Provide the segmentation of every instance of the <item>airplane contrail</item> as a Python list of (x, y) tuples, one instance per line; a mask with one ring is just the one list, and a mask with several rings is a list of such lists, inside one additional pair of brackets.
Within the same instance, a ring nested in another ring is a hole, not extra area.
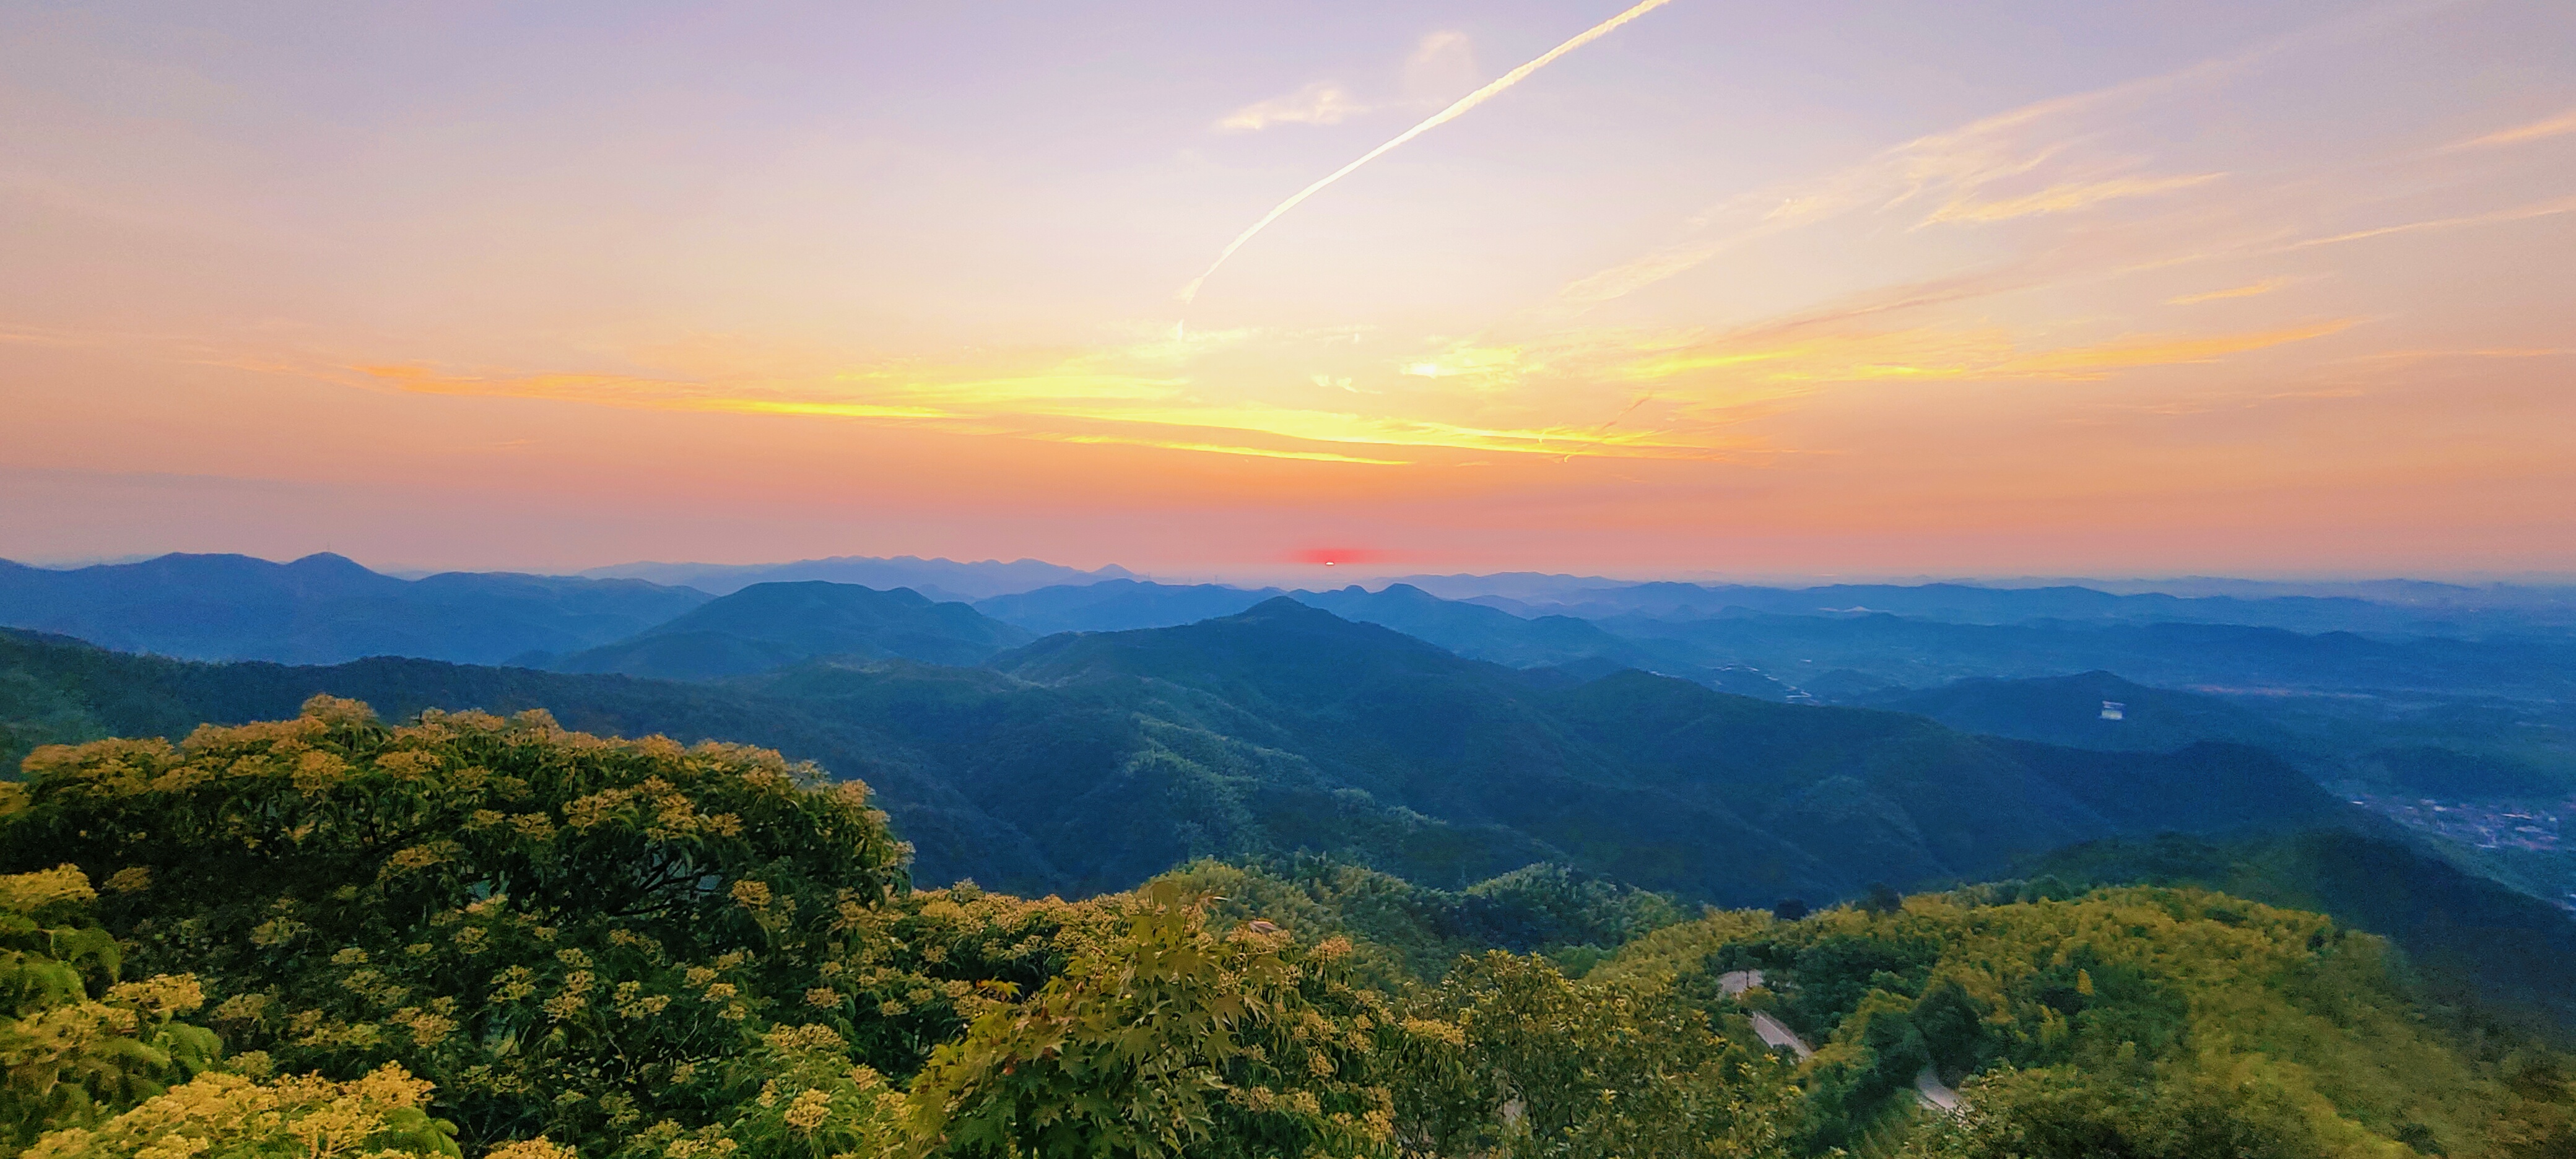
[(1581, 33), (1466, 96), (1285, 200), (1230, 242), (1208, 269), (1181, 289), (1181, 302), (1190, 303), (1204, 282), (1249, 240), (1301, 202), (1376, 158), (1434, 128), (1461, 115), (1517, 83), (1548, 64), (1671, 0), (1642, 0), (1634, 6)]

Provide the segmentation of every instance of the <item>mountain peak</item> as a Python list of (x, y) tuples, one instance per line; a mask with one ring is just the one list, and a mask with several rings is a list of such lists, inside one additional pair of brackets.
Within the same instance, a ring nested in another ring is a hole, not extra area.
[(972, 664), (1031, 638), (1028, 632), (985, 616), (963, 603), (934, 601), (909, 588), (880, 589), (822, 580), (756, 582), (627, 639), (566, 657), (557, 664), (558, 670), (698, 680), (765, 671), (817, 656), (903, 657), (945, 664)]
[(309, 554), (286, 563), (284, 567), (300, 573), (377, 576), (381, 575), (345, 556), (326, 551)]

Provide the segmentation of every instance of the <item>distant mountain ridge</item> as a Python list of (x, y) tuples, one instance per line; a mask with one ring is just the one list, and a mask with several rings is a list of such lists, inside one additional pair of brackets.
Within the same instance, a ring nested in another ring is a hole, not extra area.
[(2220, 697), (2141, 686), (2104, 670), (2068, 676), (2011, 680), (1979, 677), (1932, 689), (1893, 690), (1859, 698), (1854, 703), (1925, 715), (1961, 730), (2070, 747), (2114, 751), (2169, 751), (2194, 743), (2215, 740), (2292, 753), (2302, 746), (2287, 731), (2253, 711)]
[(1237, 613), (1283, 592), (1276, 588), (1249, 589), (1217, 584), (1170, 585), (1142, 579), (1120, 578), (1089, 584), (1059, 584), (977, 600), (973, 606), (986, 614), (1043, 635), (1064, 631), (1110, 631), (1172, 626)]
[(709, 599), (703, 592), (631, 580), (598, 580), (505, 573), (442, 573), (410, 581), (382, 575), (338, 555), (322, 553), (281, 564), (240, 555), (167, 555), (136, 563), (53, 570), (0, 561), (0, 625), (71, 635), (106, 647), (193, 659), (334, 663), (369, 655), (401, 655), (496, 664), (529, 652), (567, 652), (615, 640), (677, 616)]
[(937, 664), (970, 665), (1034, 638), (1030, 632), (984, 616), (960, 602), (936, 602), (905, 587), (886, 591), (819, 580), (754, 584), (716, 599), (630, 638), (563, 657), (546, 666), (567, 673), (608, 673), (681, 680), (703, 680), (768, 671), (819, 656), (844, 656), (867, 660), (901, 657)]
[(2005, 625), (2054, 620), (2083, 623), (2186, 623), (2246, 625), (2314, 632), (2339, 630), (2410, 634), (2439, 634), (2576, 623), (2576, 591), (2556, 589), (2444, 589), (2448, 599), (2424, 598), (2416, 589), (2395, 583), (2361, 590), (2414, 600), (2374, 599), (2352, 594), (2310, 595), (2257, 587), (2184, 596), (2149, 590), (2118, 593), (2072, 584), (2043, 587), (1998, 587), (1953, 583), (1909, 585), (1843, 584), (1800, 588), (1651, 582), (1532, 591), (1520, 597), (1466, 592), (1476, 585), (1467, 577), (1443, 577), (1466, 601), (1490, 604), (1521, 615), (1564, 614), (1598, 619), (1627, 615), (1690, 618), (1740, 612), (1811, 616), (1880, 613), (1951, 623)]
[(718, 596), (758, 583), (820, 580), (885, 589), (908, 587), (939, 601), (971, 601), (1048, 586), (1137, 578), (1134, 573), (1113, 564), (1090, 572), (1037, 560), (960, 562), (942, 558), (925, 559), (909, 555), (888, 558), (844, 556), (779, 563), (742, 565), (641, 562), (589, 569), (578, 573), (581, 577), (641, 579), (672, 586), (689, 586)]

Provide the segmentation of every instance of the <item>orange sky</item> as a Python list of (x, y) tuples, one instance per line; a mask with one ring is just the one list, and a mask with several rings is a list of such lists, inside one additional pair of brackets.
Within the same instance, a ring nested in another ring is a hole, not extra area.
[(1314, 194), (1251, 238), (1184, 304), (1182, 288), (1280, 201), (1622, 9), (1615, 5), (1325, 5), (1292, 17), (1119, 4), (996, 24), (970, 14), (608, 7), (511, 21), (490, 12), (207, 18), (13, 13), (0, 29), (0, 556), (55, 560), (195, 549), (287, 556), (330, 548), (380, 566), (568, 569), (642, 558), (750, 561), (841, 554), (1037, 557), (1185, 575), (1300, 575), (1317, 548), (1372, 551), (1397, 570), (1537, 569), (1618, 574), (2490, 574), (2576, 571), (2576, 62), (2576, 12), (2561, 4), (1853, 7), (1766, 14), (1675, 0), (1577, 47)]

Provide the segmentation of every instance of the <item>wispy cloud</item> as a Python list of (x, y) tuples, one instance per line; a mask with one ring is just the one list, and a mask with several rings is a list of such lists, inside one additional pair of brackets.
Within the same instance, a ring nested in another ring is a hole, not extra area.
[(1965, 196), (1948, 203), (1925, 219), (1924, 224), (1947, 222), (1993, 222), (2028, 216), (2074, 211), (2113, 200), (2150, 196), (2198, 186), (2217, 179), (2224, 174), (2213, 173), (2159, 178), (2127, 178), (2059, 183), (2029, 194), (1978, 201)]
[(2445, 147), (2445, 151), (2452, 151), (2498, 147), (2526, 143), (2576, 132), (2576, 108), (2555, 116), (2459, 141)]
[(2328, 336), (2349, 329), (2358, 319), (2338, 319), (2305, 326), (2216, 336), (2158, 336), (2131, 338), (2035, 354), (2012, 360), (1994, 368), (1997, 375), (2089, 379), (2100, 378), (2115, 370), (2212, 362), (2227, 356)]
[(1283, 201), (1227, 244), (1208, 268), (1184, 286), (1178, 296), (1184, 304), (1192, 301), (1202, 284), (1248, 241), (1299, 204), (1373, 160), (1419, 136), (1462, 115), (1517, 84), (1550, 63), (1660, 6), (1670, 0), (1641, 0), (1633, 6), (1575, 36), (1464, 97)]
[(1355, 97), (1340, 86), (1330, 82), (1315, 82), (1293, 93), (1248, 105), (1219, 120), (1214, 127), (1225, 132), (1256, 131), (1282, 124), (1311, 125), (1331, 125), (1369, 111), (1371, 106)]
[(1687, 401), (1695, 390), (1728, 404), (1769, 394), (1746, 394), (1747, 389), (1910, 380), (1964, 380), (2034, 378), (2085, 381), (2103, 379), (2119, 371), (2214, 362), (2229, 356), (2324, 337), (2351, 328), (2355, 319), (2336, 319), (2302, 326), (2210, 335), (2141, 335), (2052, 349), (2030, 350), (1998, 327), (1920, 327), (1878, 332), (1766, 333), (1723, 337), (1643, 354), (1604, 372), (1627, 381), (1674, 384)]
[(2555, 356), (2572, 353), (2570, 349), (2558, 347), (2510, 347), (2505, 348), (2433, 349), (2412, 349), (2388, 351), (2356, 356), (2345, 361), (2358, 362), (2381, 361), (2417, 361), (2442, 359), (2517, 359)]
[(2215, 174), (2165, 178), (2107, 177), (2099, 171), (2117, 162), (2094, 161), (2095, 174), (2074, 174), (2033, 194), (1989, 198), (1985, 192), (2048, 167), (2075, 164), (2074, 144), (2087, 137), (2084, 118), (2234, 72), (2264, 54), (2262, 50), (2099, 89), (2039, 101), (1895, 146), (1824, 176), (1770, 186), (1722, 201), (1686, 220), (1676, 240), (1639, 257), (1569, 283), (1558, 293), (1558, 302), (1580, 308), (1611, 301), (1668, 280), (1760, 240), (1851, 216), (1909, 213), (1926, 199), (1940, 197), (1943, 207), (1914, 223), (1990, 221), (2037, 213), (2060, 212), (2110, 200), (2173, 190), (2210, 180)]
[(2511, 222), (2576, 212), (2576, 195), (2522, 206), (2484, 213), (2423, 220), (2300, 240), (2282, 248), (2291, 250), (2345, 243), (2393, 235), (2427, 231), (2435, 231)]
[(2177, 296), (2167, 300), (2168, 305), (2189, 305), (2211, 301), (2258, 296), (2270, 293), (2290, 284), (2290, 278), (2274, 277), (2243, 285)]
[[(2105, 150), (2104, 140), (2140, 115), (2237, 79), (2286, 53), (2384, 32), (2393, 25), (2443, 11), (2449, 0), (2400, 0), (2321, 22), (2187, 67), (2030, 103), (1901, 143), (1826, 174), (1769, 185), (1725, 199), (1683, 221), (1672, 240), (1641, 255), (1569, 282), (1556, 295), (1557, 306), (1582, 311), (1640, 291), (1776, 236), (1844, 220), (1857, 229), (1878, 227), (1882, 217), (1911, 217), (1913, 229), (1928, 224), (1970, 224), (2090, 208), (2116, 201), (2179, 192), (2215, 179), (2216, 173), (2151, 178), (2129, 175), (2143, 159)], [(2006, 192), (2042, 181), (2037, 192)], [(1926, 215), (1918, 208), (1928, 202), (1942, 206)]]
[[(368, 364), (316, 373), (404, 392), (543, 400), (646, 410), (880, 420), (955, 432), (1304, 460), (1384, 465), (1410, 461), (1384, 456), (1387, 450), (1504, 452), (1553, 456), (1703, 458), (1726, 451), (1725, 440), (1677, 438), (1650, 429), (1612, 431), (1575, 424), (1503, 425), (1442, 420), (1418, 414), (1368, 414), (1191, 396), (1182, 389), (1189, 380), (1113, 373), (1099, 367), (1123, 356), (1116, 350), (1069, 357), (1054, 367), (1003, 375), (943, 374), (920, 367), (908, 373), (848, 372), (800, 382), (730, 382), (615, 375), (454, 373), (418, 364)], [(1313, 444), (1380, 448), (1380, 454), (1321, 449)], [(1235, 441), (1255, 437), (1284, 445)]]
[(1426, 34), (1404, 64), (1403, 79), (1406, 91), (1417, 98), (1440, 99), (1474, 85), (1477, 74), (1472, 43), (1466, 32), (1446, 30)]

